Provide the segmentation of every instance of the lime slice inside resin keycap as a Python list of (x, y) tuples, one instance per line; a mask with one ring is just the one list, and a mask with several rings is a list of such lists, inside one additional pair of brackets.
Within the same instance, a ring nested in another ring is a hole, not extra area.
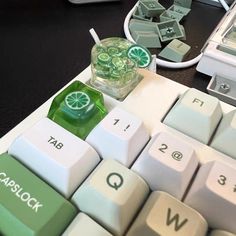
[(110, 63), (108, 62), (112, 59), (111, 58), (108, 53), (103, 52), (99, 54), (98, 57), (98, 61), (102, 63)]
[(135, 60), (140, 68), (144, 68), (150, 65), (151, 61), (151, 55), (149, 51), (145, 48), (139, 45), (132, 45), (128, 50), (127, 54), (129, 58)]
[(67, 95), (65, 99), (65, 102), (68, 107), (73, 110), (80, 110), (87, 106), (90, 102), (90, 100), (89, 96), (85, 93), (80, 91), (75, 91), (77, 92), (73, 92)]
[(124, 63), (122, 59), (123, 58), (118, 57), (114, 57), (112, 60), (112, 64), (116, 67), (119, 68), (123, 68), (125, 64)]
[[(91, 52), (91, 64), (92, 76), (90, 82), (91, 85), (101, 91), (117, 99), (122, 99), (127, 96), (138, 83), (140, 81), (138, 71), (137, 61), (137, 57), (135, 57), (135, 61), (133, 58), (129, 58), (127, 54), (128, 49), (134, 44), (126, 39), (113, 37), (102, 40), (99, 45), (95, 44)], [(103, 51), (99, 50), (102, 44)]]
[(120, 55), (120, 51), (119, 48), (111, 46), (111, 47), (108, 48), (107, 51), (110, 56), (116, 56)]
[(75, 81), (55, 97), (52, 103), (48, 114), (48, 118), (49, 118), (74, 134), (83, 139), (85, 139), (91, 130), (104, 118), (107, 113), (107, 109), (105, 107), (102, 93), (86, 85), (79, 81)]

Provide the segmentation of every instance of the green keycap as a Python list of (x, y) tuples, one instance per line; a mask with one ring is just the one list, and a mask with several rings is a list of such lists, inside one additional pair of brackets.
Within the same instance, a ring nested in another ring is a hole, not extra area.
[(11, 156), (5, 153), (0, 155), (0, 231), (3, 235), (12, 236), (56, 236), (61, 234), (76, 215), (76, 208), (69, 202), (60, 195)]
[(171, 61), (178, 62), (179, 62), (183, 61), (185, 57), (186, 57), (189, 52), (191, 48), (190, 46), (184, 43), (177, 39), (174, 39), (158, 54), (159, 56), (167, 59)]
[[(58, 124), (84, 140), (91, 130), (104, 118), (107, 113), (107, 111), (104, 105), (103, 95), (99, 92), (86, 85), (79, 81), (75, 81), (55, 97), (52, 103), (48, 114), (48, 118), (49, 118)], [(108, 54), (102, 53), (101, 60), (107, 60), (109, 56)]]

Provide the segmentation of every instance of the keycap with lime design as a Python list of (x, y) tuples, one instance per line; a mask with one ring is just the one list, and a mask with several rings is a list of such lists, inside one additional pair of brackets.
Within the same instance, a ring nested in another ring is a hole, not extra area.
[[(113, 37), (111, 38), (103, 39), (100, 44), (96, 45), (92, 48), (91, 57), (91, 61), (92, 77), (90, 82), (92, 86), (105, 93), (117, 99), (121, 100), (126, 97), (129, 92), (137, 85), (140, 80), (140, 77), (137, 70), (137, 65), (136, 61), (131, 58), (127, 57), (127, 50), (134, 44), (128, 40), (121, 38)], [(103, 50), (99, 50), (102, 46)]]
[(104, 118), (107, 113), (107, 110), (104, 104), (103, 94), (86, 85), (79, 81), (76, 81), (69, 86), (55, 97), (51, 105), (48, 115), (49, 118), (74, 134), (83, 139), (85, 139), (91, 130)]
[(151, 55), (149, 51), (145, 48), (139, 45), (132, 45), (128, 50), (127, 54), (129, 58), (135, 60), (140, 68), (144, 68), (149, 66), (151, 62)]

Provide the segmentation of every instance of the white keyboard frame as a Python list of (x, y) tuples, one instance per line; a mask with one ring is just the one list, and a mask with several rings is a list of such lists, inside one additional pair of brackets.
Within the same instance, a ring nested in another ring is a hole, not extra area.
[[(106, 107), (110, 110), (115, 106), (119, 106), (136, 115), (142, 119), (150, 134), (152, 136), (161, 131), (166, 131), (178, 137), (189, 144), (195, 151), (200, 163), (205, 163), (214, 160), (221, 160), (236, 168), (236, 160), (194, 139), (172, 128), (167, 126), (161, 122), (164, 116), (182, 93), (186, 91), (188, 87), (146, 70), (142, 69), (139, 71), (144, 77), (142, 81), (138, 85), (123, 101), (119, 101), (106, 95), (104, 97)], [(38, 121), (44, 117), (46, 117), (53, 98), (61, 91), (71, 83), (76, 80), (80, 80), (81, 82), (86, 83), (89, 81), (91, 74), (91, 70), (89, 66), (71, 81), (31, 114), (15, 127), (0, 139), (0, 153), (7, 152), (8, 148), (15, 138), (29, 128)], [(224, 114), (236, 108), (225, 103), (221, 102), (221, 106)]]

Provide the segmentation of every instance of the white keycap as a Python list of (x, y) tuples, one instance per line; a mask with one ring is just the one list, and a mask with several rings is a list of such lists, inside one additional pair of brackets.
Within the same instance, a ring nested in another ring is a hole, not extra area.
[(113, 159), (118, 161), (126, 166), (130, 166), (149, 139), (149, 135), (143, 124), (142, 120), (128, 112), (120, 108), (116, 107), (95, 127), (87, 137), (86, 141), (92, 145), (103, 159)]
[(171, 110), (169, 112), (165, 118), (163, 122), (169, 126), (178, 130), (206, 144), (208, 143), (214, 131), (222, 116), (222, 113), (219, 101), (218, 99), (214, 97), (195, 89), (190, 89), (182, 95)]
[(234, 110), (224, 115), (222, 121), (221, 121), (216, 133), (213, 138), (211, 145), (214, 148), (230, 156), (235, 159), (236, 159), (236, 147), (235, 143), (236, 137), (236, 111)]
[(44, 118), (37, 123), (30, 129), (15, 139), (7, 152), (21, 161), (45, 180), (51, 185), (68, 198), (100, 161), (99, 157), (95, 150), (88, 144), (84, 141), (77, 137), (47, 118)]
[(191, 236), (205, 236), (207, 229), (207, 222), (198, 212), (179, 201), (170, 195), (164, 192), (152, 192), (144, 206), (133, 224), (127, 234), (127, 236)]
[(196, 158), (194, 150), (187, 144), (168, 133), (162, 132), (153, 137), (141, 154), (135, 162), (131, 169), (141, 176), (149, 185), (152, 191), (159, 190), (167, 192), (179, 199), (182, 198), (191, 179), (198, 165), (198, 159)]
[(113, 234), (117, 236), (123, 235), (128, 226), (147, 196), (149, 191), (149, 188), (143, 179), (127, 168), (114, 160), (103, 160), (90, 176), (86, 180), (79, 188), (72, 197), (72, 201), (79, 209), (87, 214), (92, 218)]
[(232, 234), (232, 233), (220, 230), (215, 230), (211, 231), (212, 232), (208, 235), (211, 236), (236, 236), (236, 234)]
[(109, 232), (102, 227), (89, 217), (85, 214), (81, 212), (82, 213), (79, 213), (66, 230), (62, 235), (63, 236), (106, 236), (112, 236)]
[(198, 211), (207, 221), (210, 227), (216, 229), (220, 229), (228, 231), (236, 234), (236, 226), (235, 222), (236, 216), (236, 169), (223, 163), (218, 161), (214, 161), (205, 164), (201, 167), (187, 196), (184, 202)]

